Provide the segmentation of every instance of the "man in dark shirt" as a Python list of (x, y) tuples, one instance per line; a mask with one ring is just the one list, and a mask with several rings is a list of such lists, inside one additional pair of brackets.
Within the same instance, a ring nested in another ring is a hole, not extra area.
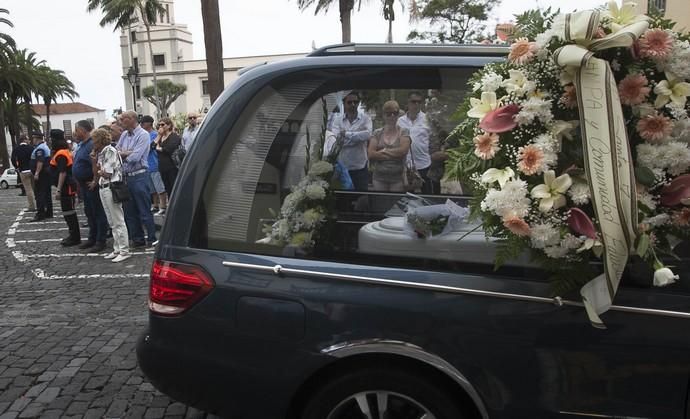
[(44, 140), (42, 133), (38, 132), (31, 135), (34, 143), (34, 149), (31, 155), (30, 166), (34, 181), (36, 202), (36, 215), (30, 222), (37, 222), (47, 218), (53, 218), (53, 209), (51, 191), (51, 176), (49, 168), (49, 163), (51, 152)]
[(35, 200), (33, 188), (33, 177), (31, 173), (30, 166), (31, 156), (33, 149), (26, 136), (22, 135), (20, 138), (20, 144), (14, 148), (11, 157), (12, 163), (17, 171), (22, 187), (23, 193), (27, 196), (28, 206), (27, 211), (34, 212), (36, 211)]
[(73, 177), (77, 180), (84, 204), (84, 212), (88, 222), (89, 232), (88, 239), (79, 246), (80, 249), (86, 250), (91, 253), (101, 252), (105, 248), (108, 226), (106, 215), (99, 196), (98, 186), (94, 179), (94, 163), (90, 155), (93, 149), (93, 144), (90, 134), (93, 128), (92, 124), (87, 120), (81, 120), (76, 123), (74, 131), (74, 136), (79, 142), (79, 146), (74, 155), (74, 160), (72, 170)]

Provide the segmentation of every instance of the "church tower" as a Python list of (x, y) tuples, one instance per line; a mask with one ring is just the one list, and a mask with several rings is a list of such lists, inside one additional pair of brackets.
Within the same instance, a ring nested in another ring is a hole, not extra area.
[[(140, 114), (149, 114), (156, 117), (156, 108), (142, 96), (142, 89), (153, 84), (153, 69), (155, 65), (158, 81), (166, 79), (176, 83), (184, 83), (183, 62), (191, 60), (193, 56), (193, 47), (192, 34), (188, 30), (186, 25), (175, 23), (174, 0), (159, 0), (165, 10), (150, 27), (151, 46), (153, 58), (150, 51), (146, 28), (141, 19), (129, 28), (121, 32), (120, 41), (122, 64), (122, 73), (125, 95), (125, 108), (135, 110)], [(184, 110), (184, 104), (180, 103), (178, 107)], [(184, 95), (177, 100), (184, 102)]]

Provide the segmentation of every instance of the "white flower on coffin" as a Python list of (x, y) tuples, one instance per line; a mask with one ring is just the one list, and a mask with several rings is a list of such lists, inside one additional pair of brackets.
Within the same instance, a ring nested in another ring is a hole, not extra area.
[(573, 140), (573, 133), (575, 129), (579, 125), (579, 121), (575, 120), (571, 121), (557, 120), (553, 120), (548, 127), (549, 130), (552, 135), (562, 141), (564, 138), (568, 140)]
[(484, 118), (486, 114), (498, 108), (499, 104), (497, 97), (495, 92), (482, 92), (481, 99), (471, 98), (470, 101), (472, 108), (468, 111), (467, 116), (479, 119), (480, 121)]
[(674, 74), (666, 72), (666, 76), (667, 80), (663, 80), (656, 85), (653, 92), (658, 95), (655, 104), (655, 108), (660, 108), (670, 102), (672, 102), (678, 105), (685, 106), (687, 100), (687, 96), (690, 96), (690, 83), (684, 82), (678, 79)]
[(611, 30), (615, 33), (625, 26), (637, 22), (647, 20), (646, 16), (636, 13), (636, 3), (632, 2), (624, 2), (620, 8), (616, 0), (610, 0), (608, 3), (608, 9), (603, 10), (603, 16), (609, 20)]
[(533, 92), (536, 88), (536, 84), (533, 82), (528, 80), (523, 72), (518, 70), (509, 70), (510, 78), (505, 80), (500, 84), (504, 87), (508, 93), (514, 93), (518, 95), (524, 95)]
[(489, 168), (481, 177), (481, 182), (485, 184), (492, 184), (497, 181), (502, 188), (508, 180), (512, 179), (515, 175), (514, 171), (509, 167), (504, 168), (506, 169)]
[(565, 206), (566, 202), (565, 194), (572, 184), (572, 179), (568, 174), (564, 174), (558, 177), (555, 176), (555, 172), (552, 170), (548, 170), (544, 172), (544, 183), (533, 188), (530, 195), (534, 198), (540, 199), (539, 209), (543, 212), (549, 212), (552, 208), (556, 209)]
[(584, 241), (581, 247), (576, 250), (576, 253), (580, 253), (587, 250), (591, 249), (595, 256), (601, 257), (603, 250), (603, 244), (597, 239), (590, 238), (583, 236)]
[(675, 275), (668, 267), (663, 267), (656, 270), (654, 274), (654, 280), (653, 282), (654, 286), (662, 287), (673, 283), (679, 279), (679, 275)]

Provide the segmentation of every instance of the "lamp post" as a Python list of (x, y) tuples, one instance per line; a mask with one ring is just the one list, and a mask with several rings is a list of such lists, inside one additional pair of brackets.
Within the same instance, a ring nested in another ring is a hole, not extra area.
[(137, 69), (133, 67), (130, 67), (127, 73), (127, 79), (131, 85), (132, 91), (132, 103), (133, 105), (132, 110), (137, 111), (136, 106), (136, 86), (140, 80), (139, 74)]

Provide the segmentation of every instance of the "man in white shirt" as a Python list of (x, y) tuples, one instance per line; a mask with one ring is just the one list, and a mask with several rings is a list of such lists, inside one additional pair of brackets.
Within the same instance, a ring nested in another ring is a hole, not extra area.
[(431, 133), (431, 129), (426, 116), (420, 109), (423, 102), (423, 97), (421, 93), (417, 91), (413, 91), (408, 94), (408, 105), (406, 114), (399, 118), (397, 123), (399, 127), (409, 130), (412, 142), (408, 158), (408, 164), (413, 164), (424, 181), (422, 188), (422, 193), (428, 194), (432, 192), (431, 186), (431, 182), (427, 175), (430, 166), (432, 161), (429, 151), (429, 141)]
[(333, 131), (343, 143), (338, 159), (347, 169), (352, 180), (355, 190), (362, 191), (367, 191), (369, 180), (367, 149), (369, 140), (372, 134), (372, 122), (369, 116), (359, 109), (360, 98), (358, 93), (353, 91), (346, 95), (343, 100), (344, 106), (344, 114), (335, 118), (333, 122)]
[(198, 130), (199, 113), (194, 112), (188, 112), (187, 118), (188, 126), (184, 130), (182, 136), (182, 143), (186, 151), (188, 151), (195, 139), (196, 134)]

